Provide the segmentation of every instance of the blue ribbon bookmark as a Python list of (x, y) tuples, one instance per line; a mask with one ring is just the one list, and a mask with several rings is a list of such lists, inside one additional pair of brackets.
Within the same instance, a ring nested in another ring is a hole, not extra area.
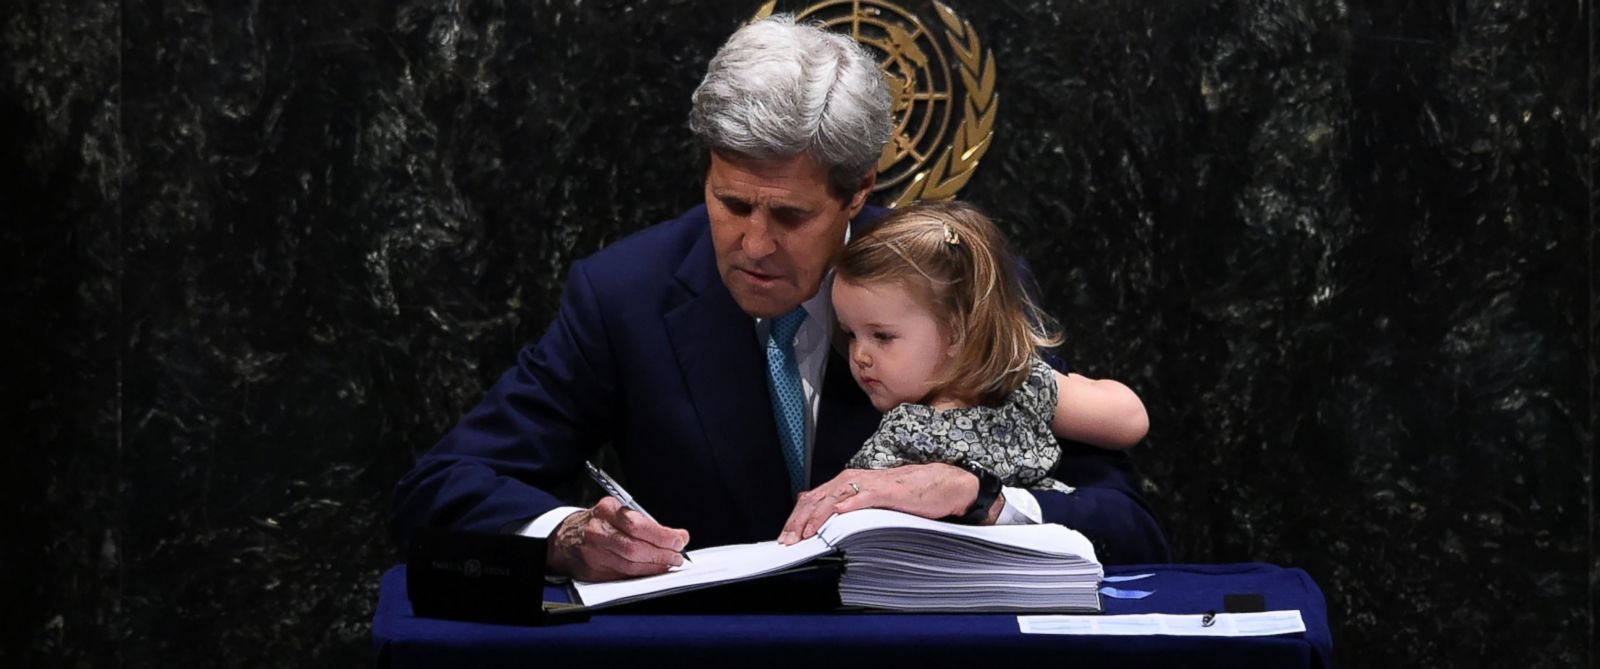
[(1098, 591), (1104, 596), (1116, 599), (1130, 599), (1134, 600), (1141, 599), (1152, 595), (1155, 591), (1133, 590), (1127, 590), (1115, 588), (1108, 586), (1102, 586)]

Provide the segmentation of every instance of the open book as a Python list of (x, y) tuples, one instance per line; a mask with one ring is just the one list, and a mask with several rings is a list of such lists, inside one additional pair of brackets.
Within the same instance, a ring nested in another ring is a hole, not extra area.
[(1080, 533), (1058, 525), (971, 526), (931, 520), (889, 510), (867, 509), (831, 517), (815, 537), (786, 547), (774, 541), (709, 548), (688, 552), (692, 561), (661, 575), (603, 583), (574, 582), (574, 590), (584, 606), (597, 609), (786, 572), (826, 556), (842, 556), (845, 567), (838, 584), (841, 605), (919, 611), (1100, 611), (1098, 590), (1103, 571), (1088, 540)]

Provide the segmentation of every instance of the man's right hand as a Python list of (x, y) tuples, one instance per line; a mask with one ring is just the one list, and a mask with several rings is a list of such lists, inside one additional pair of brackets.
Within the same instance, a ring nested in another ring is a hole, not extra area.
[(547, 547), (547, 566), (552, 573), (567, 575), (582, 581), (607, 581), (663, 573), (684, 561), (679, 552), (689, 541), (687, 530), (666, 528), (638, 513), (625, 508), (617, 499), (608, 496), (599, 501), (593, 508), (575, 513), (564, 520), (551, 535)]

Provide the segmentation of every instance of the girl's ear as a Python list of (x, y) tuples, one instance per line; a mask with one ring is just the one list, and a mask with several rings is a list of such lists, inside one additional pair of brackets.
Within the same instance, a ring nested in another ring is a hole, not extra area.
[(952, 324), (947, 329), (947, 338), (950, 342), (947, 348), (946, 354), (948, 359), (953, 359), (957, 357), (961, 349), (962, 345), (961, 331), (958, 324)]

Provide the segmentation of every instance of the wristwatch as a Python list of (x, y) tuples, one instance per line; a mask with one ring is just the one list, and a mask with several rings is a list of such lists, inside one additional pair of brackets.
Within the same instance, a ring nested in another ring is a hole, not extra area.
[(998, 477), (985, 469), (969, 463), (952, 463), (975, 475), (978, 479), (978, 491), (975, 499), (963, 514), (946, 518), (957, 522), (973, 525), (980, 525), (987, 519), (990, 509), (1000, 494), (1002, 485)]

